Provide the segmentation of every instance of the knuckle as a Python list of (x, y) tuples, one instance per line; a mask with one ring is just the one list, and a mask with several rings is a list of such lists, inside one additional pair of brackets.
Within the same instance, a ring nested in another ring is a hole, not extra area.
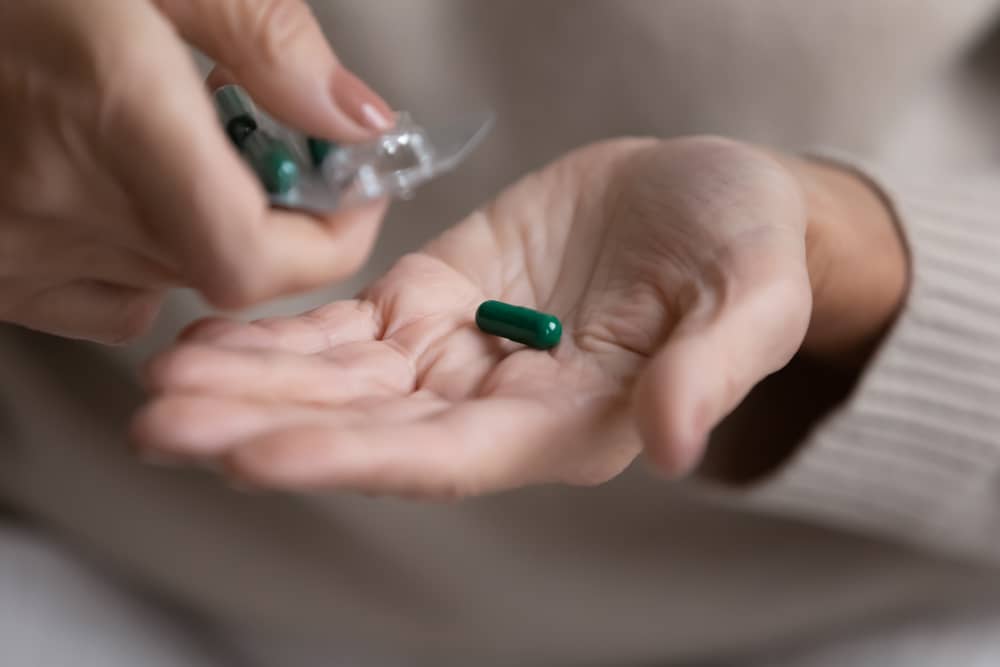
[(158, 314), (162, 301), (162, 296), (158, 294), (153, 294), (135, 297), (127, 300), (123, 303), (119, 317), (114, 324), (106, 333), (106, 344), (121, 344), (129, 342), (141, 336), (150, 330)]
[(136, 43), (148, 42), (156, 44), (162, 41), (159, 36), (152, 34), (145, 28), (139, 28), (143, 31), (137, 35), (112, 34), (101, 40), (95, 40), (89, 55), (95, 94), (99, 102), (109, 98), (116, 104), (135, 101), (145, 95), (153, 94), (170, 88), (163, 85), (163, 77), (156, 74), (164, 72), (164, 65), (172, 60), (172, 54), (165, 54), (161, 49), (147, 48), (137, 48)]
[(645, 451), (646, 458), (657, 472), (669, 479), (675, 478), (680, 475), (683, 469), (683, 462), (673, 449), (669, 447), (657, 447), (650, 448)]
[(272, 296), (271, 275), (263, 265), (262, 257), (251, 252), (244, 261), (237, 264), (221, 261), (213, 266), (209, 273), (197, 286), (205, 298), (212, 305), (223, 310), (236, 310), (255, 305)]
[(351, 252), (349, 253), (343, 253), (339, 266), (335, 270), (335, 278), (341, 278), (348, 277), (358, 272), (366, 263), (368, 256), (368, 252)]
[(261, 0), (250, 3), (253, 8), (248, 14), (249, 25), (248, 32), (252, 37), (251, 42), (258, 51), (255, 55), (266, 63), (275, 64), (284, 61), (286, 52), (315, 29), (315, 19), (309, 6), (301, 0)]
[(692, 470), (698, 461), (698, 451), (696, 447), (681, 445), (679, 438), (673, 438), (655, 447), (647, 448), (644, 454), (658, 472), (669, 479), (675, 479), (683, 476)]

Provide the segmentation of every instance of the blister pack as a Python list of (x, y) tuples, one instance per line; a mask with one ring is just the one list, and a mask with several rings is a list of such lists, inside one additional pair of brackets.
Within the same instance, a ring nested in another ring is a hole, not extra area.
[(398, 113), (395, 126), (389, 131), (366, 143), (343, 145), (304, 135), (281, 124), (257, 107), (241, 87), (227, 84), (214, 92), (215, 105), (228, 136), (260, 180), (273, 205), (319, 213), (335, 211), (383, 198), (407, 198), (421, 185), (456, 167), (487, 135), (493, 124), (493, 115), (488, 113), (471, 114), (442, 127), (426, 127), (416, 124), (407, 113)]

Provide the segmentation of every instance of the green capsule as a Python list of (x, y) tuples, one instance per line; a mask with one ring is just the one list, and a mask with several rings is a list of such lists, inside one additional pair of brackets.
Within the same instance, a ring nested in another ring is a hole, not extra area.
[(225, 129), (230, 138), (238, 148), (242, 148), (247, 139), (258, 127), (255, 116), (255, 110), (253, 104), (241, 87), (234, 85), (226, 85), (216, 90), (214, 94), (216, 106)]
[(234, 145), (241, 150), (249, 137), (258, 129), (257, 123), (253, 119), (241, 118), (237, 118), (229, 122), (226, 128), (227, 133)]
[(326, 140), (311, 137), (307, 139), (307, 145), (313, 165), (317, 167), (321, 166), (330, 152), (336, 149), (337, 145), (333, 142)]
[(273, 194), (286, 194), (297, 186), (299, 177), (299, 170), (295, 160), (288, 148), (280, 141), (262, 131), (255, 131), (248, 136), (242, 147), (243, 153), (253, 168), (267, 191)]
[(511, 340), (538, 349), (551, 349), (561, 341), (562, 327), (560, 321), (553, 315), (493, 300), (489, 300), (481, 304), (476, 311), (475, 320), (479, 329), (486, 333)]

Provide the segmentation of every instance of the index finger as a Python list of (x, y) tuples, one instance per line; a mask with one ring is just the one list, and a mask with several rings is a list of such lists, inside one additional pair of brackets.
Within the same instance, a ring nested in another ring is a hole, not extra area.
[[(306, 290), (344, 277), (357, 269), (370, 251), (386, 204), (379, 203), (345, 213), (321, 217), (271, 209), (257, 180), (228, 141), (190, 57), (163, 17), (145, 4), (92, 3), (91, 39), (98, 40), (126, 40), (118, 49), (125, 56), (106, 77), (100, 142), (107, 163), (130, 197), (135, 214), (147, 229), (150, 242), (168, 248), (187, 284), (200, 290), (214, 306), (240, 307), (294, 291)], [(100, 31), (100, 12), (131, 13), (130, 21), (141, 35), (142, 53), (156, 53), (156, 57), (135, 57), (136, 30), (124, 35)]]

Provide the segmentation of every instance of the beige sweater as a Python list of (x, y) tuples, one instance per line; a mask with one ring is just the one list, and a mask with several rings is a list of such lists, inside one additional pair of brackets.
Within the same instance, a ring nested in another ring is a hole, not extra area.
[[(781, 474), (751, 489), (718, 491), (696, 480), (680, 486), (655, 480), (639, 466), (599, 489), (536, 488), (446, 507), (347, 497), (251, 497), (232, 492), (208, 475), (145, 468), (132, 459), (120, 434), (129, 411), (140, 398), (133, 379), (137, 363), (198, 312), (192, 300), (179, 295), (156, 335), (136, 347), (112, 351), (9, 331), (0, 347), (0, 397), (4, 411), (0, 491), (13, 505), (67, 537), (130, 582), (202, 620), (239, 664), (291, 667), (319, 665), (658, 664), (714, 660), (745, 664), (759, 652), (906, 625), (907, 617), (1000, 605), (1000, 484), (1000, 163), (999, 79), (987, 43), (1000, 7), (994, 0), (547, 0), (319, 0), (316, 7), (342, 57), (399, 106), (423, 118), (445, 118), (468, 107), (496, 109), (499, 128), (467, 166), (394, 210), (372, 264), (353, 284), (268, 309), (290, 312), (352, 291), (520, 175), (583, 143), (623, 134), (718, 133), (790, 149), (832, 148), (867, 166), (897, 206), (913, 256), (913, 286), (904, 312), (849, 399), (815, 425)], [(897, 664), (926, 664), (897, 653)]]

